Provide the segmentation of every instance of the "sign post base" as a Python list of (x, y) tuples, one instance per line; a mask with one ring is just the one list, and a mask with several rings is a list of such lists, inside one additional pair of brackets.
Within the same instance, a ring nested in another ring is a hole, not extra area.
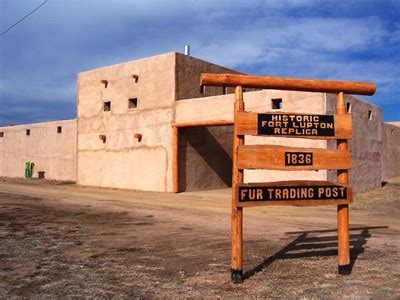
[(351, 269), (350, 264), (348, 265), (339, 265), (338, 268), (338, 274), (343, 275), (350, 275), (351, 273)]
[(234, 284), (235, 282), (235, 284), (242, 283), (243, 281), (243, 271), (241, 270), (237, 270), (231, 269), (231, 278)]

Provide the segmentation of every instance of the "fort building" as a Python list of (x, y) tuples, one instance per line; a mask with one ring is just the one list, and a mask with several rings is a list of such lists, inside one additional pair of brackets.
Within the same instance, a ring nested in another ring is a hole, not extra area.
[[(0, 127), (0, 176), (11, 177), (24, 177), (24, 166), (27, 161), (35, 162), (35, 172), (43, 171), (47, 179), (72, 181), (82, 185), (165, 192), (173, 192), (173, 127), (179, 125), (178, 163), (179, 191), (187, 191), (229, 187), (231, 183), (232, 168), (233, 106), (233, 88), (209, 87), (199, 87), (200, 73), (239, 73), (232, 70), (183, 54), (173, 52), (78, 73), (77, 84), (77, 119), (12, 126)], [(352, 95), (346, 95), (346, 108), (353, 118), (353, 137), (350, 144), (353, 165), (350, 174), (350, 182), (355, 192), (360, 192), (381, 186), (384, 181), (400, 175), (400, 123), (383, 123), (381, 108)], [(247, 89), (243, 95), (247, 111), (262, 112), (270, 111), (312, 114), (334, 114), (336, 95), (332, 94), (271, 90), (253, 90)], [(299, 171), (245, 170), (244, 182), (258, 182), (288, 180), (336, 180), (335, 171)], [(246, 144), (267, 144), (334, 149), (336, 145), (334, 141), (302, 139), (298, 138), (246, 136)], [(212, 121), (219, 121), (224, 126), (184, 126), (190, 123), (206, 124)], [(304, 130), (314, 128), (298, 128)]]

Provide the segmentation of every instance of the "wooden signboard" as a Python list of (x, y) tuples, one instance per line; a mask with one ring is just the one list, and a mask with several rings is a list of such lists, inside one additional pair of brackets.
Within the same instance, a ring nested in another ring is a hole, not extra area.
[(333, 169), (343, 170), (343, 169), (351, 169), (351, 161), (349, 151), (344, 151), (315, 148), (300, 148), (283, 146), (265, 145), (240, 145), (238, 148), (238, 169), (259, 169), (282, 170), (310, 170)]
[(238, 112), (235, 119), (235, 123), (238, 128), (238, 134), (247, 135), (261, 135), (270, 136), (291, 137), (320, 139), (349, 139), (352, 135), (352, 121), (350, 115), (320, 115), (285, 113), (265, 113), (261, 114), (250, 112)]
[(237, 199), (236, 205), (239, 207), (254, 206), (277, 205), (293, 205), (298, 206), (321, 205), (329, 205), (348, 204), (352, 202), (352, 197), (351, 188), (341, 185), (337, 185), (329, 182), (319, 181), (283, 181), (279, 182), (238, 184), (236, 188), (237, 195), (236, 199)]
[[(352, 191), (348, 184), (348, 171), (351, 167), (351, 159), (346, 140), (352, 137), (352, 118), (345, 111), (344, 92), (358, 94), (372, 95), (375, 91), (375, 85), (368, 83), (268, 77), (261, 77), (232, 74), (202, 74), (200, 85), (229, 86), (235, 86), (233, 154), (231, 218), (231, 278), (236, 283), (243, 281), (243, 208), (252, 206), (273, 205), (293, 205), (298, 206), (321, 205), (337, 205), (338, 235), (338, 269), (340, 274), (350, 274), (349, 220), (349, 205), (352, 201)], [(242, 87), (262, 88), (329, 93), (337, 93), (336, 114), (332, 115), (303, 114), (280, 112), (269, 112), (263, 113), (245, 112)], [(308, 170), (331, 169), (337, 170), (337, 183), (322, 181), (291, 181), (256, 183), (244, 183), (244, 169), (260, 169), (292, 171), (297, 170)], [(331, 139), (337, 140), (337, 149), (326, 149), (291, 147), (267, 145), (245, 145), (244, 140), (245, 135), (316, 139), (326, 140)]]

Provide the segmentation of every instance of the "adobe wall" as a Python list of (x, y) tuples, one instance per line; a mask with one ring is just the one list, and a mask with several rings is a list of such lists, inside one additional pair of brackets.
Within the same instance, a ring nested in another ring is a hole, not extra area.
[[(350, 105), (349, 109), (352, 116), (353, 130), (353, 136), (349, 143), (349, 148), (351, 152), (352, 160), (352, 168), (349, 173), (349, 181), (353, 188), (353, 191), (357, 193), (373, 189), (381, 186), (381, 145), (382, 139), (381, 134), (382, 130), (381, 128), (382, 124), (381, 109), (374, 105), (351, 95), (345, 95), (345, 99), (346, 105)], [(335, 112), (336, 99), (336, 95), (332, 94), (327, 94), (327, 113), (331, 114)], [(332, 176), (328, 176), (329, 179), (336, 180), (336, 171), (331, 171), (329, 175), (335, 174)], [(336, 149), (336, 142), (329, 143), (328, 148)], [(369, 114), (370, 110), (371, 116)]]
[[(185, 175), (180, 175), (180, 181), (185, 181), (179, 188), (186, 187), (186, 190), (204, 189), (207, 185), (209, 188), (228, 187), (231, 183), (225, 179), (232, 174), (229, 167), (223, 174), (219, 169), (214, 169), (209, 166), (209, 160), (221, 156), (221, 161), (217, 166), (226, 165), (232, 153), (232, 128), (221, 127), (202, 127), (202, 129), (179, 129), (186, 133), (180, 135), (181, 139), (188, 132), (194, 134), (196, 143), (189, 143), (183, 139), (180, 143), (179, 158), (180, 167), (186, 169)], [(275, 111), (297, 112), (323, 114), (325, 110), (325, 94), (314, 93), (266, 90), (244, 93), (245, 106), (247, 111), (261, 112), (272, 111), (271, 99), (282, 98), (284, 109)], [(233, 121), (233, 111), (234, 95), (223, 95), (219, 96), (177, 101), (175, 105), (175, 122), (184, 122), (214, 120), (220, 120)], [(244, 182), (257, 182), (287, 180), (326, 180), (328, 171), (302, 171), (294, 172), (259, 170), (245, 170)], [(267, 144), (322, 148), (326, 147), (326, 142), (322, 140), (316, 140), (292, 138), (258, 137), (246, 136), (245, 144)], [(198, 146), (209, 140), (213, 141), (214, 147)], [(197, 173), (191, 170), (202, 170)]]
[[(200, 87), (200, 77), (201, 73), (239, 73), (239, 72), (220, 66), (210, 63), (206, 61), (179, 53), (176, 53), (176, 100), (188, 99), (218, 95), (223, 95), (223, 88), (221, 87), (205, 86), (202, 90)], [(227, 93), (234, 93), (234, 88), (227, 88)]]
[(391, 178), (395, 177), (400, 176), (400, 122), (387, 123), (383, 122), (382, 125), (382, 182), (386, 181)]
[[(199, 80), (200, 72), (225, 72), (229, 70), (189, 56), (173, 52), (161, 55), (89, 71), (78, 74), (78, 184), (96, 186), (134, 189), (152, 191), (172, 191), (172, 124), (175, 112), (174, 105), (175, 100), (192, 95), (196, 97), (222, 93), (222, 89), (206, 89), (205, 93), (200, 93)], [(138, 104), (137, 108), (129, 109), (127, 100), (131, 98), (137, 98)], [(111, 101), (111, 111), (104, 111), (103, 106), (105, 101)], [(143, 135), (141, 142), (134, 138), (135, 133)], [(99, 135), (104, 135), (106, 139), (105, 143), (99, 139)], [(100, 80), (108, 80), (107, 88)], [(137, 82), (132, 78), (132, 74), (138, 75)]]
[[(78, 172), (77, 183), (83, 185), (133, 189), (153, 191), (172, 191), (172, 171), (171, 167), (172, 147), (172, 131), (171, 124), (173, 117), (173, 104), (175, 97), (175, 52), (80, 73), (78, 75)], [(137, 108), (128, 108), (129, 98), (137, 98)], [(111, 101), (111, 111), (104, 111), (103, 106), (105, 101)], [(135, 134), (142, 134), (141, 142), (135, 138)], [(100, 80), (108, 80), (107, 89)], [(139, 76), (137, 82), (132, 77), (132, 73)], [(106, 137), (105, 143), (99, 138), (100, 134)]]
[[(46, 179), (60, 180), (65, 181), (76, 181), (76, 143), (77, 139), (76, 134), (76, 119), (71, 120), (59, 121), (13, 126), (0, 127), (0, 132), (3, 132), (3, 137), (0, 137), (0, 176), (11, 177), (25, 177), (25, 162), (29, 161), (35, 163), (35, 172), (32, 176), (37, 178), (38, 174), (37, 171), (44, 171)], [(58, 126), (61, 126), (61, 133), (58, 133)], [(31, 135), (26, 135), (29, 128)]]

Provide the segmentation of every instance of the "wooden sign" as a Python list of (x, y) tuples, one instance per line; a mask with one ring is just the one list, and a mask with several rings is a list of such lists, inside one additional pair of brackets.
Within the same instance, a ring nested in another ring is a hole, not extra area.
[[(243, 282), (243, 208), (249, 206), (274, 205), (293, 205), (298, 206), (321, 205), (337, 205), (338, 237), (338, 270), (340, 274), (349, 274), (351, 270), (350, 257), (349, 216), (349, 208), (348, 204), (352, 202), (352, 191), (348, 185), (348, 171), (351, 167), (351, 160), (347, 140), (352, 137), (352, 118), (346, 111), (344, 96), (344, 92), (351, 93), (372, 95), (375, 91), (375, 84), (363, 83), (306, 79), (263, 77), (233, 74), (201, 74), (201, 85), (230, 86), (235, 86), (234, 121), (232, 185), (231, 218), (231, 279), (236, 283)], [(243, 87), (330, 93), (337, 93), (336, 108), (336, 115), (303, 114), (278, 112), (262, 113), (246, 112), (243, 97)], [(324, 181), (290, 181), (255, 183), (244, 183), (244, 169), (295, 170), (308, 170), (331, 169), (337, 170), (337, 184)], [(291, 147), (268, 145), (245, 145), (245, 135), (316, 139), (330, 139), (337, 140), (337, 150), (326, 149)]]
[(350, 115), (327, 115), (305, 114), (283, 113), (265, 113), (243, 112), (238, 112), (235, 116), (235, 122), (237, 125), (238, 134), (249, 135), (262, 135), (269, 136), (292, 137), (320, 139), (349, 139), (352, 135), (352, 121)]
[(343, 151), (317, 148), (303, 148), (269, 145), (238, 145), (238, 168), (243, 169), (260, 169), (283, 170), (308, 170), (331, 169), (335, 169), (342, 170), (351, 168), (351, 161), (349, 152), (347, 150)]
[(258, 114), (258, 135), (292, 135), (315, 136), (325, 136), (330, 137), (335, 135), (334, 126), (334, 115), (310, 115), (288, 114), (280, 113), (282, 114), (270, 113)]
[(237, 207), (253, 206), (276, 205), (293, 205), (298, 206), (321, 205), (330, 205), (347, 204), (352, 202), (352, 196), (351, 189), (343, 185), (338, 185), (322, 181), (279, 181), (281, 182), (238, 184), (237, 187)]

